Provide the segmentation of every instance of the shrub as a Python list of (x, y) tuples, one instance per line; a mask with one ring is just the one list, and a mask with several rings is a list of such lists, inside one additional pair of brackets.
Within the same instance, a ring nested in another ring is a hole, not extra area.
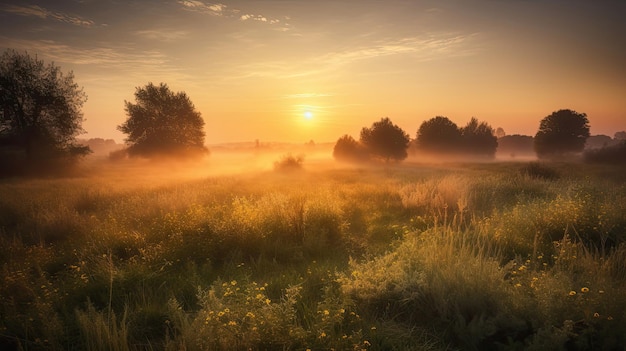
[(280, 172), (288, 172), (302, 170), (302, 166), (304, 161), (304, 156), (302, 155), (294, 156), (290, 154), (284, 156), (279, 160), (274, 163), (274, 170)]

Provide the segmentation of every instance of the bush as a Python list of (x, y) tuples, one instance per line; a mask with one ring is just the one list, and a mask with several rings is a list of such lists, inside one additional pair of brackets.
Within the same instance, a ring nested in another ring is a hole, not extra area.
[(617, 164), (626, 165), (626, 140), (615, 145), (607, 146), (599, 149), (595, 149), (587, 150), (583, 155), (584, 162), (591, 163)]
[(302, 155), (294, 156), (290, 154), (284, 156), (278, 161), (274, 162), (274, 170), (281, 172), (288, 172), (293, 171), (302, 170), (303, 166), (302, 165), (304, 161), (304, 156)]

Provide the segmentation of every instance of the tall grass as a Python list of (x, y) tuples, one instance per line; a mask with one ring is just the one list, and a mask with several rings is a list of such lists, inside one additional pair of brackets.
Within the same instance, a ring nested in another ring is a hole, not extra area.
[(13, 349), (322, 350), (382, 349), (389, 350), (492, 349), (621, 349), (626, 344), (626, 186), (620, 169), (580, 165), (513, 164), (497, 164), (433, 166), (418, 165), (367, 169), (304, 170), (292, 173), (270, 172), (191, 179), (128, 178), (109, 170), (105, 177), (12, 181), (0, 183), (0, 345)]

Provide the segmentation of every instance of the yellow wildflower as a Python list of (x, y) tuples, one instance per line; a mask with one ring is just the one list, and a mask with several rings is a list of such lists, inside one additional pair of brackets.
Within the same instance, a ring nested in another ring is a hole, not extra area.
[(572, 291), (569, 292), (569, 296), (573, 296), (576, 295), (576, 292), (572, 290)]
[(589, 288), (585, 287), (583, 287), (582, 289), (581, 287), (581, 292), (585, 293), (589, 292)]

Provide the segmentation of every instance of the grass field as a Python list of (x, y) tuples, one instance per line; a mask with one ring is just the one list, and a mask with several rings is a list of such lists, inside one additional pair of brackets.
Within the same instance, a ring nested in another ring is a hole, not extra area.
[(377, 168), (342, 168), (317, 161), (305, 164), (302, 171), (282, 173), (260, 168), (252, 172), (211, 172), (213, 166), (188, 172), (187, 166), (119, 165), (95, 169), (79, 177), (56, 179), (4, 180), (0, 182), (0, 345), (2, 349), (135, 350), (622, 350), (626, 349), (626, 169), (577, 164), (499, 163), (382, 166)]

